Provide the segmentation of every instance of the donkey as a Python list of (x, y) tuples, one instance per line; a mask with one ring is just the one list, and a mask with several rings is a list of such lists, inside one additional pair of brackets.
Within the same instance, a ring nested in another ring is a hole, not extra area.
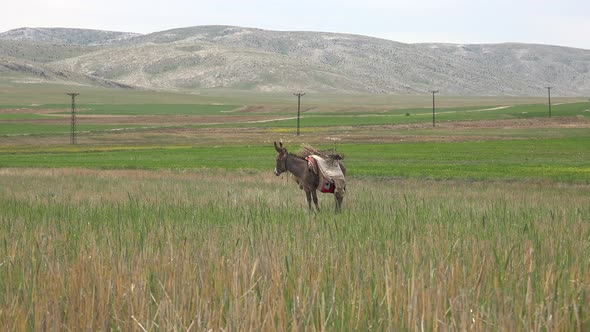
[[(308, 162), (305, 158), (288, 152), (281, 142), (277, 145), (274, 141), (274, 147), (279, 154), (276, 158), (276, 165), (274, 171), (275, 175), (278, 176), (282, 173), (287, 171), (294, 175), (301, 189), (305, 191), (308, 204), (310, 210), (313, 210), (311, 203), (312, 197), (316, 208), (319, 212), (318, 200), (316, 191), (318, 187), (320, 179), (318, 174), (309, 169)], [(337, 190), (334, 192), (335, 198), (335, 208), (336, 212), (340, 212), (343, 199), (343, 192)], [(346, 174), (346, 169), (341, 161), (338, 160), (341, 169), (344, 175)]]

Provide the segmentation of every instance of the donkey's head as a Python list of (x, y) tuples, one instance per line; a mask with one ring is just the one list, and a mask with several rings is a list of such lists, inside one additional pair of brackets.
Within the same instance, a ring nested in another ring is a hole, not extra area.
[(274, 142), (274, 146), (278, 154), (276, 158), (276, 163), (274, 171), (275, 175), (278, 176), (282, 173), (287, 171), (287, 158), (288, 154), (287, 150), (280, 141), (278, 146), (276, 142)]

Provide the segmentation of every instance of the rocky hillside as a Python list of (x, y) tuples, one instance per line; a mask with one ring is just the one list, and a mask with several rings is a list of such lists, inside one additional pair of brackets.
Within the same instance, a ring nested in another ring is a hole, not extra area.
[(124, 88), (129, 89), (134, 87), (121, 83), (104, 79), (99, 77), (62, 70), (47, 65), (14, 58), (14, 59), (0, 57), (0, 77), (9, 79), (14, 82), (29, 83), (56, 82), (67, 84), (79, 84), (104, 87), (113, 88)]
[(60, 44), (84, 46), (101, 45), (108, 45), (138, 36), (140, 34), (133, 33), (83, 29), (57, 28), (29, 28), (25, 27), (8, 31), (0, 34), (0, 40), (29, 41), (40, 43)]
[(553, 86), (556, 94), (564, 96), (590, 95), (590, 50), (542, 45), (518, 44), (459, 45), (439, 44), (407, 44), (363, 36), (317, 32), (284, 32), (225, 26), (202, 26), (171, 30), (144, 35), (72, 29), (50, 29), (52, 33), (37, 35), (36, 33), (47, 29), (28, 29), (36, 32), (25, 33), (19, 29), (0, 34), (0, 71), (7, 58), (43, 63), (45, 67), (58, 71), (72, 73), (131, 86), (159, 89), (182, 89), (227, 88), (266, 91), (289, 91), (298, 90), (340, 93), (367, 93), (420, 94), (434, 88), (448, 95), (545, 95), (545, 86)]

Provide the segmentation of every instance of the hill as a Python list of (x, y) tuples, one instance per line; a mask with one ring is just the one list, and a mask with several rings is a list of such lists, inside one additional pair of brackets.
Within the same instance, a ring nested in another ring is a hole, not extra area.
[(25, 27), (14, 29), (0, 34), (0, 40), (29, 41), (40, 43), (61, 44), (86, 46), (99, 45), (107, 45), (138, 36), (140, 34), (125, 32), (119, 32), (98, 30), (84, 29), (60, 28), (32, 28)]
[(0, 66), (9, 57), (42, 63), (52, 69), (115, 82), (129, 86), (171, 90), (188, 90), (212, 88), (226, 88), (261, 91), (289, 92), (299, 89), (312, 92), (349, 93), (420, 94), (434, 88), (447, 95), (494, 95), (529, 96), (544, 95), (546, 86), (553, 86), (557, 94), (564, 96), (582, 96), (590, 94), (590, 50), (544, 45), (518, 44), (512, 43), (476, 45), (428, 44), (407, 44), (365, 36), (318, 32), (286, 32), (227, 26), (200, 26), (170, 30), (143, 35), (75, 29), (17, 29), (0, 34)]

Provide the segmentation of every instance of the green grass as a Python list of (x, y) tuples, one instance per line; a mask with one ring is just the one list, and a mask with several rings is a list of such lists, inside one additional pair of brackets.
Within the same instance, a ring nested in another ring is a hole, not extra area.
[[(302, 138), (288, 137), (286, 147), (294, 153), (300, 141), (325, 142), (322, 137), (344, 129), (352, 138), (337, 146), (348, 168), (347, 187), (343, 213), (333, 216), (333, 196), (320, 194), (320, 213), (308, 213), (303, 193), (289, 176), (273, 176), (275, 151), (270, 140), (295, 127), (295, 121), (249, 124), (250, 129), (233, 130), (243, 125), (223, 124), (227, 129), (140, 132), (137, 128), (120, 142), (120, 136), (101, 133), (82, 135), (91, 144), (68, 145), (69, 124), (35, 123), (35, 115), (0, 115), (0, 175), (0, 309), (0, 325), (10, 330), (402, 330), (431, 330), (582, 331), (590, 329), (590, 264), (585, 253), (590, 252), (590, 133), (587, 128), (485, 128), (479, 129), (413, 128), (405, 134), (363, 126), (431, 121), (428, 96), (308, 96), (303, 101), (319, 107), (304, 113)], [(274, 116), (292, 116), (292, 95), (269, 94), (262, 97), (252, 93), (210, 90), (198, 95), (112, 90), (80, 87), (82, 112), (109, 115), (217, 115), (229, 105), (276, 105)], [(467, 98), (441, 97), (438, 121), (509, 119), (547, 116), (543, 98)], [(8, 109), (30, 108), (68, 110), (65, 86), (52, 85), (4, 86), (0, 79), (0, 102)], [(553, 116), (588, 116), (588, 102), (553, 106)], [(131, 126), (115, 124), (109, 125), (80, 124), (79, 129), (100, 131)], [(367, 142), (392, 142), (414, 136), (424, 143), (358, 143), (356, 136)], [(518, 105), (506, 109), (476, 112), (487, 105)], [(28, 133), (39, 136), (8, 137)]]
[[(358, 126), (421, 123), (430, 123), (432, 119), (432, 111), (427, 109), (398, 109), (385, 112), (348, 112), (319, 115), (312, 113), (303, 113), (301, 120), (301, 127)], [(548, 117), (547, 105), (535, 104), (537, 105), (524, 105), (512, 106), (504, 109), (488, 110), (483, 109), (495, 107), (474, 107), (444, 108), (438, 109), (435, 115), (435, 120), (439, 122), (475, 120), (491, 120), (537, 118)], [(559, 104), (552, 108), (552, 116), (579, 116), (590, 117), (590, 103)], [(256, 124), (256, 126), (268, 127), (296, 127), (296, 119)]]
[(376, 145), (357, 145), (343, 146), (339, 149), (346, 154), (355, 157), (349, 159), (347, 165), (358, 175), (412, 178), (424, 178), (443, 179), (456, 178), (482, 180), (491, 179), (521, 180), (526, 179), (549, 179), (559, 181), (590, 181), (590, 150), (586, 148), (590, 142), (590, 136), (574, 138), (538, 140), (497, 141), (477, 142), (403, 144), (391, 145), (382, 144)]
[[(379, 144), (338, 144), (338, 151), (344, 153), (351, 176), (484, 180), (496, 179), (509, 180), (545, 180), (590, 183), (590, 136), (549, 139), (509, 140), (478, 142)], [(274, 167), (274, 150), (272, 145), (262, 146), (176, 147), (143, 147), (139, 148), (75, 147), (30, 149), (0, 148), (0, 167), (77, 167), (111, 169), (196, 169), (203, 168), (235, 170), (241, 169), (270, 170)], [(290, 150), (297, 150), (298, 146), (292, 146)]]
[[(0, 123), (0, 136), (13, 135), (28, 135), (32, 134), (36, 135), (49, 134), (64, 134), (72, 132), (69, 124), (67, 124), (69, 119), (64, 119), (63, 124), (47, 124), (25, 123)], [(82, 124), (77, 125), (77, 132), (94, 131), (106, 131), (124, 128), (130, 129), (139, 128), (143, 128), (146, 126), (134, 124), (136, 125), (125, 124), (121, 125), (104, 125)]]
[[(148, 116), (153, 115), (180, 116), (226, 116), (225, 124), (216, 119), (216, 124), (180, 125), (176, 127), (211, 128), (253, 127), (258, 128), (295, 128), (298, 120), (292, 119), (279, 121), (252, 123), (245, 120), (238, 122), (232, 121), (232, 116), (239, 115), (245, 115), (238, 112), (228, 112), (239, 107), (235, 105), (184, 104), (94, 104), (82, 103), (78, 105), (80, 115), (113, 115)], [(301, 120), (301, 128), (324, 128), (344, 126), (361, 126), (430, 123), (432, 119), (432, 115), (428, 109), (397, 109), (385, 111), (359, 111), (349, 110), (341, 112), (311, 112), (303, 114)], [(436, 114), (436, 121), (441, 122), (474, 120), (490, 120), (536, 118), (548, 117), (547, 106), (540, 104), (532, 105), (517, 105), (502, 109), (485, 110), (493, 106), (439, 108)], [(0, 123), (0, 135), (29, 134), (34, 135), (39, 134), (64, 133), (64, 125), (34, 124), (35, 120), (45, 119), (46, 117), (29, 113), (7, 113), (0, 115), (0, 120), (31, 120), (31, 124)], [(586, 102), (555, 105), (552, 111), (552, 116), (577, 116), (590, 117), (590, 103)], [(43, 104), (26, 107), (31, 110), (40, 109), (52, 109), (61, 114), (67, 114), (68, 104)], [(279, 118), (292, 117), (296, 114), (282, 110), (264, 114)], [(141, 125), (126, 126), (116, 125), (116, 119), (112, 119), (113, 125), (104, 129), (141, 127)], [(0, 108), (14, 109), (23, 108), (14, 105), (5, 105)], [(90, 123), (87, 130), (101, 130)], [(146, 123), (146, 126), (157, 126), (157, 123)], [(260, 114), (254, 112), (246, 115), (253, 115)], [(79, 123), (84, 126), (84, 121)]]
[[(367, 111), (317, 112), (302, 113), (300, 121), (301, 128), (308, 128), (346, 126), (401, 125), (399, 124), (432, 123), (432, 112), (428, 109), (398, 109), (386, 111)], [(547, 105), (539, 104), (533, 105), (522, 105), (512, 106), (504, 109), (484, 110), (488, 108), (494, 108), (494, 106), (484, 107), (478, 107), (440, 108), (435, 115), (437, 122), (491, 120), (500, 120), (534, 118), (543, 118), (548, 117)], [(577, 116), (590, 117), (590, 103), (577, 103), (557, 105), (552, 108), (552, 116), (556, 117), (563, 116)], [(280, 121), (257, 123), (245, 123), (239, 124), (231, 123), (231, 118), (226, 124), (201, 125), (207, 127), (260, 127), (295, 128), (298, 120), (292, 119)], [(296, 116), (296, 113), (283, 111), (273, 115), (284, 118)]]
[(0, 105), (0, 109), (6, 109), (22, 111), (39, 110), (47, 109), (52, 110), (58, 110), (67, 109), (71, 107), (71, 104), (45, 104), (23, 105), (10, 105), (4, 104), (6, 105)]
[[(122, 115), (219, 115), (225, 112), (238, 108), (240, 106), (232, 105), (190, 104), (93, 104), (77, 103), (77, 109), (80, 114)], [(72, 104), (41, 104), (23, 107), (22, 105), (0, 105), (0, 109), (20, 109), (35, 110), (46, 109), (59, 111), (64, 110), (69, 110)], [(59, 114), (67, 114), (70, 112), (56, 112)]]
[(224, 171), (172, 172), (4, 169), (0, 174), (0, 290), (0, 325), (17, 330), (328, 330), (545, 330), (584, 331), (590, 327), (590, 264), (585, 253), (590, 252), (590, 192), (587, 186), (566, 186), (548, 183), (467, 182), (376, 179), (348, 179), (343, 213), (333, 216), (331, 195), (320, 195), (321, 213), (307, 213), (302, 191), (292, 182), (266, 172)]

